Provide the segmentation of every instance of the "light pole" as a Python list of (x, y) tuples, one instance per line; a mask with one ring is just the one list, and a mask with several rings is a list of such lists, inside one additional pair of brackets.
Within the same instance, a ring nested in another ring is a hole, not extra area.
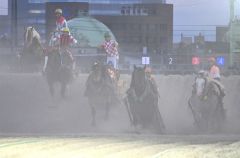
[(11, 33), (12, 41), (12, 45), (11, 50), (13, 54), (15, 50), (14, 48), (17, 46), (18, 43), (17, 42), (17, 33), (18, 35), (17, 31), (18, 27), (17, 29), (17, 0), (12, 0), (11, 3), (12, 1), (11, 6)]
[(233, 35), (233, 30), (234, 14), (234, 7), (235, 9), (234, 5), (236, 0), (230, 0), (230, 15), (229, 30), (229, 36), (230, 48), (229, 57), (230, 67), (233, 67), (233, 38), (232, 33)]

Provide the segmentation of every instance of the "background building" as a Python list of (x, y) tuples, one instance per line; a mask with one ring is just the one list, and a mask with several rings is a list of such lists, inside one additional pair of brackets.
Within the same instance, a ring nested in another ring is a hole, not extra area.
[(220, 26), (216, 27), (216, 42), (226, 42), (227, 40), (227, 36), (226, 36), (229, 29), (229, 27), (225, 26)]
[(0, 28), (0, 34), (9, 33), (11, 32), (10, 29), (9, 30), (7, 26), (10, 26), (10, 17), (12, 13), (11, 12), (12, 8), (11, 10), (11, 1), (9, 4), (8, 0), (2, 0), (1, 3), (2, 3), (0, 9), (0, 21), (1, 19)]
[(173, 38), (173, 6), (168, 4), (115, 4), (119, 9), (118, 11), (119, 15), (94, 15), (94, 17), (108, 26), (113, 32), (121, 45), (124, 52), (142, 52), (143, 47), (147, 47), (149, 52), (153, 53), (157, 53), (161, 51), (168, 51), (172, 46)]
[[(123, 47), (125, 51), (141, 51), (142, 47), (146, 46), (150, 52), (162, 50), (167, 50), (171, 48), (172, 42), (173, 20), (173, 5), (165, 4), (164, 0), (88, 0), (76, 0), (72, 1), (66, 0), (21, 0), (21, 2), (16, 0), (10, 0), (17, 3), (17, 12), (16, 17), (10, 16), (16, 20), (17, 30), (16, 29), (17, 41), (17, 45), (23, 45), (22, 37), (24, 30), (27, 26), (34, 26), (41, 35), (42, 39), (47, 39), (49, 32), (54, 24), (54, 16), (53, 18), (54, 5), (59, 7), (63, 6), (64, 14), (69, 20), (77, 15), (78, 9), (87, 11), (89, 15), (98, 19), (110, 28), (116, 36), (117, 39)], [(66, 5), (67, 2), (72, 2)], [(132, 48), (129, 48), (130, 44)]]

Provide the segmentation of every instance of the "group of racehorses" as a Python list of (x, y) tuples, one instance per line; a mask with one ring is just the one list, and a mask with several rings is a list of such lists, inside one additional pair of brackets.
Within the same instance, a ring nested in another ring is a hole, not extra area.
[[(159, 95), (156, 91), (157, 87), (149, 80), (145, 71), (145, 67), (138, 67), (134, 66), (130, 86), (124, 98), (120, 97), (118, 93), (118, 82), (119, 76), (115, 69), (111, 66), (96, 62), (94, 64), (86, 82), (86, 89), (84, 94), (88, 98), (88, 102), (90, 106), (92, 115), (92, 125), (96, 125), (96, 113), (98, 112), (97, 108), (101, 107), (104, 111), (104, 118), (108, 119), (111, 108), (114, 104), (120, 104), (125, 105), (129, 118), (131, 124), (135, 130), (144, 129), (150, 129), (159, 133), (165, 133), (165, 125), (158, 107), (159, 99)], [(196, 127), (201, 131), (216, 130), (220, 129), (225, 116), (222, 100), (224, 96), (222, 92), (223, 91), (217, 82), (210, 79), (206, 76), (197, 76), (194, 83), (192, 95), (189, 100), (189, 109), (191, 110)], [(45, 73), (51, 95), (54, 95), (54, 83), (59, 82), (61, 83), (61, 94), (64, 98), (67, 85), (73, 79), (73, 73), (70, 67), (66, 57), (58, 47), (47, 51), (51, 51), (48, 55), (48, 65)], [(21, 56), (22, 62), (26, 62), (27, 57), (31, 55), (36, 58), (31, 58), (35, 63), (39, 57), (38, 50), (44, 50), (40, 42), (40, 37), (36, 30), (32, 27), (27, 27), (25, 35), (24, 50)]]
[[(145, 70), (146, 66), (142, 67), (138, 67), (134, 66), (134, 69), (132, 73), (130, 86), (126, 92), (126, 96), (124, 97), (122, 101), (126, 108), (129, 118), (131, 124), (136, 131), (143, 129), (150, 129), (155, 132), (160, 133), (165, 133), (166, 128), (158, 106), (159, 102), (159, 95), (156, 89), (158, 89), (157, 85), (153, 84), (150, 79), (149, 79)], [(193, 87), (192, 95), (189, 100), (189, 109), (191, 110), (194, 121), (196, 127), (198, 132), (202, 132), (206, 133), (211, 132), (219, 132), (221, 129), (225, 119), (225, 111), (223, 105), (224, 90), (219, 82), (209, 78), (208, 76), (204, 76), (198, 75), (195, 80)], [(107, 70), (108, 66), (97, 63), (88, 77), (86, 84), (86, 89), (85, 94), (88, 98), (89, 104), (92, 110), (92, 124), (95, 125), (96, 121), (95, 117), (96, 113), (96, 108), (102, 105), (105, 110), (105, 117), (108, 118), (109, 110), (113, 104), (119, 103), (119, 100), (115, 88), (117, 88), (115, 80), (111, 80), (111, 78)]]
[(58, 82), (61, 84), (61, 93), (62, 97), (66, 97), (65, 96), (67, 85), (72, 79), (73, 76), (71, 68), (72, 68), (71, 62), (68, 56), (63, 52), (62, 51), (59, 46), (53, 47), (49, 47), (48, 45), (45, 49), (41, 43), (40, 35), (36, 30), (34, 27), (31, 26), (26, 28), (24, 35), (24, 45), (23, 50), (19, 55), (20, 70), (24, 72), (37, 72), (41, 70), (43, 65), (42, 62), (46, 54), (48, 57), (47, 66), (45, 71), (44, 69), (44, 74), (46, 77), (50, 92), (52, 96), (55, 94), (54, 89), (54, 84)]

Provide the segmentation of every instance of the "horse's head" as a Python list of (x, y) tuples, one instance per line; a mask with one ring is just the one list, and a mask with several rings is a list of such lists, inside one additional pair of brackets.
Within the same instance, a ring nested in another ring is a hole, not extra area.
[(102, 65), (98, 62), (94, 62), (93, 66), (92, 67), (92, 77), (94, 78), (92, 78), (94, 82), (98, 82), (102, 79), (103, 73), (103, 65)]
[(199, 97), (204, 95), (204, 92), (206, 88), (207, 84), (207, 75), (205, 71), (200, 71), (195, 79), (195, 87), (197, 96), (199, 96)]
[(134, 70), (132, 74), (132, 78), (131, 85), (132, 86), (135, 88), (144, 88), (146, 84), (147, 78), (145, 70), (146, 67), (142, 68), (143, 67), (138, 67), (134, 65)]
[(195, 85), (197, 97), (198, 95), (199, 97), (203, 95), (204, 89), (206, 84), (206, 80), (204, 78), (200, 77), (196, 77), (195, 81)]
[(29, 26), (31, 27), (27, 27), (24, 35), (25, 43), (26, 46), (28, 46), (32, 44), (33, 37), (33, 33), (35, 29), (33, 28), (35, 27)]

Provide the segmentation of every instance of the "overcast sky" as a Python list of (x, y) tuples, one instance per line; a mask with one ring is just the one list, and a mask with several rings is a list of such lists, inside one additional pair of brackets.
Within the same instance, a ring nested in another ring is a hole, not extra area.
[[(174, 41), (178, 41), (180, 37), (182, 31), (184, 35), (188, 36), (192, 36), (196, 34), (200, 31), (204, 34), (205, 34), (207, 39), (210, 40), (215, 40), (215, 25), (228, 25), (229, 19), (229, 0), (167, 0), (168, 3), (174, 4)], [(180, 25), (189, 25), (187, 26), (178, 26)], [(212, 26), (205, 26), (207, 25), (214, 25)], [(190, 26), (193, 25), (195, 26)], [(197, 31), (192, 31), (195, 30)]]

